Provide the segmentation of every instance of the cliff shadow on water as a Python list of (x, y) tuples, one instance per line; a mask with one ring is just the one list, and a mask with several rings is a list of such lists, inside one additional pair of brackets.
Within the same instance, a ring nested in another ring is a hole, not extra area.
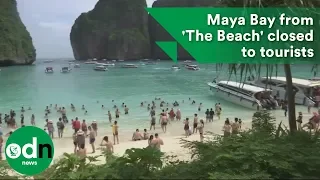
[(27, 65), (31, 64), (35, 61), (36, 57), (36, 51), (33, 45), (31, 37), (25, 26), (22, 22), (19, 15), (17, 8), (17, 4), (16, 0), (0, 0), (0, 66), (23, 65)]
[(147, 5), (145, 0), (99, 0), (95, 6), (94, 9), (86, 13), (82, 13), (75, 21), (70, 34), (70, 39), (75, 59), (79, 60), (83, 60), (91, 58), (104, 59), (122, 59), (129, 60), (144, 59), (150, 57), (150, 46), (147, 22), (148, 20), (148, 15), (145, 9)]

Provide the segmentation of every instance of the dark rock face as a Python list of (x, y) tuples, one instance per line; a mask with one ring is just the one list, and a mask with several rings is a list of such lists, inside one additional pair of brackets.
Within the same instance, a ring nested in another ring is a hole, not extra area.
[(82, 13), (76, 20), (72, 28), (70, 35), (70, 39), (75, 59), (80, 60), (84, 60), (93, 58), (102, 59), (118, 59), (125, 60), (144, 59), (150, 57), (150, 44), (147, 21), (148, 23), (148, 15), (144, 8), (147, 6), (145, 0), (99, 0), (92, 11), (86, 13)]
[[(155, 42), (158, 41), (172, 41), (173, 39), (170, 34), (169, 34), (163, 29), (161, 25), (159, 25), (149, 14), (148, 22), (149, 20), (149, 33), (150, 37), (151, 53), (151, 57), (154, 59), (166, 59), (166, 60), (170, 59), (158, 46)], [(153, 3), (152, 7), (218, 7), (219, 5), (219, 0), (157, 0)], [(191, 55), (180, 46), (178, 48), (178, 59), (189, 60), (193, 59)]]
[(17, 8), (17, 4), (16, 0), (1, 0), (0, 3), (0, 66), (21, 65), (27, 65), (31, 64), (35, 61), (36, 57), (36, 51), (33, 45), (31, 36), (22, 22), (19, 15)]

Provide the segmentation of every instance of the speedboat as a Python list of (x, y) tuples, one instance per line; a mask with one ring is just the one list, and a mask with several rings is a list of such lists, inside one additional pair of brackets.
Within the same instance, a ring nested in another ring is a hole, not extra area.
[(192, 61), (188, 60), (184, 60), (186, 61), (183, 61), (183, 64), (187, 65), (188, 64), (192, 64)]
[(199, 65), (186, 65), (185, 67), (186, 69), (196, 71), (201, 69), (197, 66)]
[(83, 63), (87, 64), (96, 64), (96, 62), (94, 61), (87, 61)]
[(74, 68), (80, 68), (80, 64), (76, 64), (75, 63)]
[(96, 71), (106, 71), (109, 69), (107, 67), (103, 66), (97, 66), (93, 69)]
[(42, 62), (46, 63), (50, 63), (54, 61), (52, 60), (46, 60)]
[(96, 63), (97, 66), (107, 66), (107, 67), (111, 66), (115, 66), (115, 64), (113, 63)]
[[(312, 79), (306, 79), (292, 78), (293, 89), (295, 93), (295, 103), (299, 105), (304, 105), (309, 106), (311, 105), (318, 106), (320, 101), (320, 80)], [(273, 90), (273, 96), (275, 96), (280, 99), (285, 100), (287, 99), (286, 86), (286, 77), (262, 77), (255, 80), (249, 81), (246, 83), (262, 87), (267, 87)]]
[(68, 67), (62, 67), (61, 72), (62, 73), (68, 73), (72, 70)]
[(125, 64), (120, 67), (124, 68), (138, 68), (138, 66), (134, 64)]
[(46, 73), (53, 73), (54, 72), (52, 67), (46, 67), (45, 72)]
[(207, 83), (214, 95), (225, 100), (241, 106), (247, 107), (247, 108), (256, 110), (269, 109), (275, 109), (279, 107), (277, 101), (273, 98), (272, 94), (272, 90), (263, 88), (256, 86), (251, 85), (232, 81), (221, 81), (217, 82), (213, 82)]
[(143, 64), (148, 65), (156, 65), (158, 63), (156, 62), (151, 61), (147, 61)]
[(173, 65), (171, 68), (171, 69), (177, 71), (175, 70), (180, 70), (180, 67), (176, 65)]

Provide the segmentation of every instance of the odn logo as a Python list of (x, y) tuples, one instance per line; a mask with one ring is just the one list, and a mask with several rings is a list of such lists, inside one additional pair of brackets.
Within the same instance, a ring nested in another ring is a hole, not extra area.
[(32, 176), (40, 173), (50, 166), (53, 158), (54, 152), (53, 142), (50, 137), (46, 132), (39, 128), (31, 126), (27, 126), (18, 129), (9, 137), (6, 143), (5, 154), (9, 165), (15, 170), (19, 173)]

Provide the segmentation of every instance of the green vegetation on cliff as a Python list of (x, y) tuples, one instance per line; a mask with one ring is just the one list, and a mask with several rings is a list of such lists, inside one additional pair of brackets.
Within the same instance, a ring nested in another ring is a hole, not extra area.
[(35, 60), (36, 56), (36, 52), (32, 42), (32, 39), (30, 35), (20, 18), (17, 9), (17, 4), (16, 0), (1, 0), (0, 3), (0, 66), (12, 65), (19, 64), (23, 65), (26, 64), (32, 64)]
[(86, 13), (82, 13), (76, 20), (73, 26), (70, 34), (70, 38), (75, 58), (79, 60), (82, 60), (90, 58), (109, 59), (139, 59), (149, 57), (149, 39), (147, 25), (147, 12), (143, 9), (147, 6), (145, 0), (99, 0), (94, 9)]

